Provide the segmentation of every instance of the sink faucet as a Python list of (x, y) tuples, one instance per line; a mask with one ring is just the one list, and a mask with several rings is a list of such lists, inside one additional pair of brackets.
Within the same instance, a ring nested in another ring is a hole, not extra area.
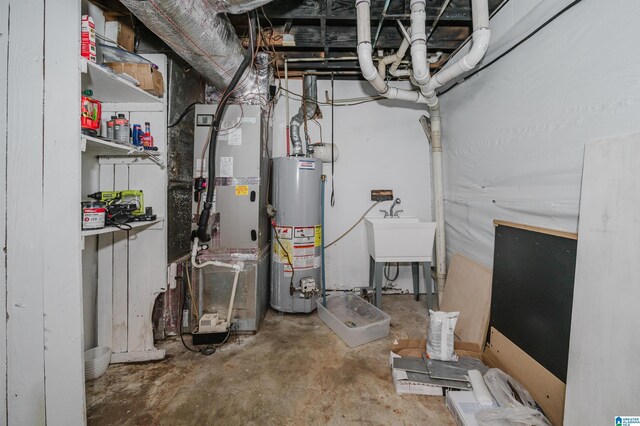
[(389, 209), (389, 213), (388, 213), (384, 210), (379, 210), (384, 213), (384, 217), (398, 217), (398, 213), (399, 213), (403, 210), (400, 210), (394, 213), (393, 210), (397, 207), (395, 206), (401, 203), (400, 198), (396, 198), (393, 202), (393, 203)]
[(388, 212), (386, 210), (382, 209), (378, 210), (383, 213), (384, 213), (384, 218), (391, 217), (391, 218), (395, 217), (399, 217), (399, 213), (404, 211), (402, 210), (398, 210), (394, 212), (394, 210), (395, 206), (401, 204), (401, 200), (400, 198), (396, 198), (393, 203)]
[(399, 212), (399, 211), (394, 214), (394, 210), (395, 206), (401, 204), (401, 200), (400, 198), (396, 198), (390, 208), (389, 212), (389, 216), (392, 217), (397, 217)]

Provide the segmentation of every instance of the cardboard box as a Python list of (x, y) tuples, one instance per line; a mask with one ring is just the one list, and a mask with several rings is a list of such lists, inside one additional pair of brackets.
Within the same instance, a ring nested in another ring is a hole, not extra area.
[(499, 408), (495, 403), (491, 406), (487, 406), (479, 404), (475, 397), (473, 391), (448, 391), (446, 397), (446, 404), (453, 416), (458, 426), (479, 426), (475, 416), (476, 413), (482, 410), (495, 408)]
[(112, 45), (115, 43), (110, 42), (111, 40), (117, 43), (117, 45), (133, 53), (135, 46), (135, 32), (130, 26), (122, 22), (116, 20), (108, 21), (105, 22), (105, 38), (107, 39), (107, 43)]
[(149, 64), (116, 62), (106, 63), (116, 74), (126, 74), (136, 79), (139, 83), (140, 88), (156, 96), (162, 97), (164, 94), (164, 81), (161, 72), (155, 69)]
[(92, 18), (87, 15), (83, 15), (81, 19), (81, 56), (95, 63), (96, 61), (96, 54), (95, 31), (95, 24)]

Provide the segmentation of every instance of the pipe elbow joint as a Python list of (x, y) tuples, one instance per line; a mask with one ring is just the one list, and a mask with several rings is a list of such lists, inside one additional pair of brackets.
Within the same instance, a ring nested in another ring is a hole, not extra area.
[(378, 73), (373, 63), (372, 54), (372, 45), (368, 42), (363, 42), (358, 45), (358, 59), (359, 63), (363, 76), (366, 80), (370, 81), (374, 79)]
[(467, 55), (462, 59), (460, 65), (464, 72), (469, 71), (476, 67), (486, 53), (490, 39), (490, 30), (487, 28), (481, 28), (474, 33), (473, 40), (473, 46)]
[(430, 111), (434, 110), (439, 109), (439, 99), (436, 95), (435, 97), (435, 92), (433, 92), (433, 97), (425, 96), (427, 105)]

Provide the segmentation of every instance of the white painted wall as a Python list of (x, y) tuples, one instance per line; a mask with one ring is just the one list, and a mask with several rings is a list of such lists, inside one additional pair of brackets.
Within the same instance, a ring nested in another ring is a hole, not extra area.
[[(402, 215), (416, 216), (424, 220), (431, 220), (430, 158), (427, 140), (417, 119), (426, 112), (413, 104), (383, 100), (350, 107), (335, 107), (334, 140), (340, 151), (340, 157), (335, 164), (335, 207), (329, 205), (331, 189), (331, 164), (325, 164), (323, 173), (327, 174), (325, 220), (325, 238), (327, 243), (334, 240), (350, 227), (371, 206), (370, 193), (371, 189), (394, 189), (394, 196), (402, 199)], [(364, 222), (347, 236), (326, 251), (327, 288), (348, 288), (368, 286), (369, 260)], [(286, 155), (286, 127), (285, 100), (284, 96), (278, 101), (274, 115), (274, 157)], [(374, 95), (367, 82), (335, 80), (335, 98), (340, 99)], [(321, 104), (323, 138), (326, 143), (331, 142), (331, 106)], [(402, 266), (398, 286), (412, 291), (411, 269), (408, 265)], [(330, 80), (318, 80), (319, 101), (325, 101), (325, 91), (331, 92)], [(312, 142), (320, 141), (318, 127), (313, 123), (308, 124)], [(297, 94), (302, 92), (300, 79), (289, 81), (289, 89)], [(388, 210), (391, 202), (384, 202), (369, 213), (373, 216), (383, 215), (377, 210), (383, 208)], [(292, 98), (290, 104), (290, 116), (295, 115), (301, 103)]]
[(640, 133), (632, 135), (589, 143), (586, 147), (580, 207), (580, 220), (568, 370), (565, 413), (565, 424), (569, 426), (593, 424), (613, 424), (616, 416), (640, 416), (640, 364), (638, 360), (640, 341), (637, 337), (640, 326), (637, 309), (640, 292), (638, 281), (640, 274), (640, 233), (638, 185), (640, 178)]
[[(7, 105), (8, 65), (7, 54), (9, 46), (9, 37), (8, 33), (9, 23), (9, 5), (7, 0), (0, 0), (0, 195), (0, 241), (1, 248), (6, 247), (6, 223), (7, 201), (6, 197), (7, 147), (7, 118), (6, 109)], [(0, 424), (6, 424), (8, 420), (7, 415), (7, 338), (7, 320), (0, 320)], [(6, 276), (6, 250), (3, 249), (0, 255), (0, 319), (6, 318), (7, 285)]]
[[(577, 230), (579, 200), (584, 146), (589, 141), (640, 131), (640, 65), (634, 44), (640, 37), (636, 17), (640, 15), (640, 2), (629, 0), (610, 2), (584, 0), (487, 69), (468, 79), (441, 97), (442, 107), (445, 183), (445, 207), (448, 254), (460, 252), (490, 267), (493, 261), (493, 218), (573, 232)], [(565, 0), (512, 0), (492, 20), (492, 41), (485, 62), (504, 50), (569, 2)]]
[(44, 270), (42, 237), (43, 233), (43, 144), (43, 128), (44, 56), (44, 2), (35, 1), (11, 2), (8, 58), (7, 105), (7, 238), (7, 395), (8, 424), (44, 424), (46, 418), (44, 364), (44, 323), (43, 294)]
[(0, 313), (5, 322), (1, 328), (0, 361), (1, 365), (0, 424), (81, 424), (85, 422), (80, 265), (79, 193), (80, 185), (79, 119), (79, 80), (78, 65), (80, 7), (76, 0), (63, 0), (45, 3), (41, 0), (1, 0), (0, 5), (0, 105), (0, 167), (2, 200), (0, 207), (1, 228), (6, 231), (6, 239), (1, 234), (4, 256), (0, 294), (7, 297)]
[(44, 94), (43, 183), (43, 214), (44, 278), (43, 282), (45, 387), (47, 424), (83, 424), (86, 420), (85, 411), (82, 296), (79, 212), (80, 168), (80, 152), (78, 148), (80, 125), (78, 118), (80, 77), (78, 70), (78, 59), (80, 6), (78, 0), (58, 0), (52, 4), (46, 1), (44, 5), (44, 69), (45, 75)]

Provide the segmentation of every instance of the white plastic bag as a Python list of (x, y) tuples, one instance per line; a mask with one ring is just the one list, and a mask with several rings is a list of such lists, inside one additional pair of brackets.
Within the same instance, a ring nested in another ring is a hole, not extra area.
[(429, 310), (429, 321), (426, 352), (430, 359), (445, 361), (457, 361), (458, 357), (454, 352), (454, 332), (459, 312), (446, 312)]
[(517, 407), (502, 407), (494, 409), (489, 409), (478, 412), (475, 415), (477, 421), (480, 426), (551, 426), (544, 415), (540, 412), (534, 409), (522, 406)]
[(517, 381), (509, 375), (497, 368), (491, 368), (484, 374), (484, 380), (492, 395), (500, 407), (514, 407), (523, 406), (536, 409), (536, 403), (527, 390)]
[(492, 395), (499, 405), (500, 408), (484, 410), (476, 413), (476, 419), (480, 426), (509, 426), (513, 425), (542, 426), (549, 426), (550, 424), (542, 412), (537, 410), (537, 406), (534, 400), (526, 389), (516, 380), (501, 370), (496, 368), (491, 368), (484, 376), (484, 380)]

